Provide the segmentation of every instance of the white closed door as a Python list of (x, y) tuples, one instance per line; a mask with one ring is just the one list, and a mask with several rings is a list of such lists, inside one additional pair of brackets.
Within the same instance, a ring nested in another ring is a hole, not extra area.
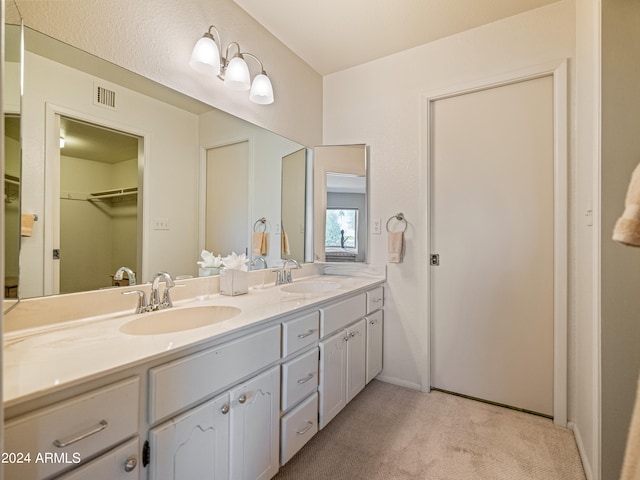
[(439, 255), (439, 266), (431, 266), (431, 387), (553, 416), (554, 258), (554, 173), (553, 76), (533, 79), (441, 99), (434, 101), (431, 126), (431, 253)]
[(249, 141), (240, 142), (209, 149), (206, 155), (206, 194), (205, 249), (217, 255), (224, 257), (234, 252), (239, 255), (248, 253), (250, 224), (249, 213)]

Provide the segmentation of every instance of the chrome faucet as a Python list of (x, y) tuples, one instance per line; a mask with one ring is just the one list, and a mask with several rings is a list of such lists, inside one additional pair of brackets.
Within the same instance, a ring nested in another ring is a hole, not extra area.
[(252, 267), (256, 265), (258, 261), (262, 261), (263, 265), (264, 265), (264, 269), (268, 268), (268, 265), (266, 259), (262, 257), (257, 257), (252, 260), (251, 265)]
[[(272, 270), (277, 275), (275, 284), (279, 285), (292, 283), (291, 269), (300, 269), (301, 267), (298, 261), (294, 259), (287, 259), (283, 265), (280, 269)], [(294, 266), (288, 269), (287, 268), (288, 264), (293, 262)]]
[(136, 285), (136, 278), (134, 272), (129, 268), (125, 266), (121, 266), (116, 272), (113, 277), (113, 279), (119, 281), (123, 280), (123, 273), (127, 273), (128, 278), (130, 287), (132, 285)]
[[(152, 282), (150, 302), (148, 307), (152, 310), (156, 310), (173, 307), (173, 304), (170, 295), (170, 289), (176, 286), (170, 274), (166, 272), (162, 271), (155, 275)], [(162, 279), (165, 283), (165, 287), (162, 299), (160, 301), (159, 284)]]

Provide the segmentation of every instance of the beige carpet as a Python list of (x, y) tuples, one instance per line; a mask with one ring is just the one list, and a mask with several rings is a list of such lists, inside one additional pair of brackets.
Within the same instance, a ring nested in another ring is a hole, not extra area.
[(373, 380), (327, 427), (321, 431), (286, 465), (282, 467), (275, 479), (311, 480), (315, 479), (382, 480), (424, 479), (435, 480), (564, 480), (585, 479), (583, 470), (572, 432), (555, 426), (552, 420), (439, 392), (423, 393)]

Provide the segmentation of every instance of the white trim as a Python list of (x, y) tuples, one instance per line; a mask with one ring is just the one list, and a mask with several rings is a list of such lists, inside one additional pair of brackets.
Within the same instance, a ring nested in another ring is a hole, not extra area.
[(403, 387), (419, 391), (421, 390), (421, 385), (417, 383), (411, 382), (406, 381), (406, 380), (396, 377), (381, 375), (379, 375), (374, 378), (380, 381), (386, 383)]
[(567, 426), (573, 433), (576, 444), (581, 460), (586, 479), (587, 480), (595, 480), (588, 457), (585, 450), (583, 441), (579, 430), (577, 425), (573, 422), (569, 422)]
[(151, 134), (147, 131), (108, 119), (47, 102), (45, 106), (45, 187), (44, 230), (44, 251), (43, 280), (44, 296), (59, 292), (59, 264), (50, 259), (53, 248), (59, 248), (60, 235), (59, 230), (59, 200), (51, 201), (60, 198), (60, 194), (59, 117), (64, 116), (113, 129), (142, 138), (144, 153), (142, 159), (139, 151), (138, 168), (143, 170), (141, 174), (143, 181), (138, 203), (142, 195), (142, 208), (141, 217), (142, 228), (138, 230), (142, 236), (141, 242), (142, 258), (137, 260), (141, 263), (141, 271), (139, 277), (139, 283), (143, 282), (145, 278), (149, 278), (149, 236), (145, 233), (149, 231), (150, 222), (148, 194), (150, 182), (150, 162), (146, 161), (151, 156)]
[(426, 241), (426, 247), (423, 253), (422, 264), (424, 268), (420, 283), (427, 295), (421, 296), (420, 310), (424, 316), (422, 337), (424, 342), (421, 378), (421, 390), (430, 391), (431, 271), (428, 259), (431, 249), (431, 180), (432, 148), (430, 134), (432, 127), (432, 106), (435, 101), (451, 97), (548, 76), (552, 76), (554, 85), (554, 376), (553, 401), (554, 423), (566, 427), (568, 396), (567, 373), (568, 347), (567, 343), (568, 261), (568, 134), (567, 111), (568, 102), (567, 89), (567, 60), (534, 66), (457, 86), (439, 90), (422, 96), (421, 155), (420, 182), (428, 187), (421, 189), (421, 203), (422, 233)]

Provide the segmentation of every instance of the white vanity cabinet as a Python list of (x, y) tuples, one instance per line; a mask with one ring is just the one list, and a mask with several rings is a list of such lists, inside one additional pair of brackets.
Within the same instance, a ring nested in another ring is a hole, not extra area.
[(266, 480), (275, 475), (279, 467), (278, 459), (279, 443), (279, 395), (280, 383), (279, 368), (276, 366), (240, 385), (152, 429), (149, 434), (150, 455), (149, 480), (208, 479)]
[(366, 324), (364, 318), (320, 342), (320, 380), (319, 429), (323, 428), (365, 387), (366, 355)]
[(380, 286), (366, 292), (367, 304), (367, 314), (366, 321), (367, 337), (366, 360), (366, 383), (368, 384), (377, 374), (381, 372), (383, 364), (383, 320), (384, 288)]
[(110, 480), (131, 480), (138, 479), (142, 468), (139, 457), (140, 447), (138, 437), (126, 442), (85, 465), (77, 468), (69, 473), (56, 478), (56, 480), (97, 480), (101, 479)]

